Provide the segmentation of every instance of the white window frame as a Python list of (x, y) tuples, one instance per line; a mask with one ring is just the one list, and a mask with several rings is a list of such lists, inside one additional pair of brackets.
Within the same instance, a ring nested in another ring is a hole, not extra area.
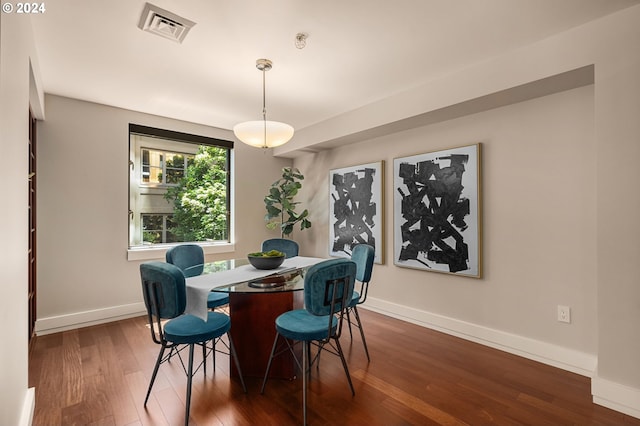
[[(165, 182), (168, 175), (167, 170), (167, 154), (176, 154), (183, 155), (184, 157), (183, 171), (186, 171), (188, 159), (188, 157), (192, 157), (195, 155), (190, 152), (182, 152), (175, 150), (169, 150), (156, 148), (157, 141), (150, 141), (148, 144), (146, 143), (141, 146), (139, 155), (140, 161), (140, 176), (139, 185), (143, 186), (167, 188), (169, 187), (176, 186), (175, 184)], [(162, 178), (164, 182), (143, 182), (144, 172), (144, 166), (142, 162), (143, 154), (144, 149), (153, 152), (161, 152), (164, 158), (162, 162)], [(186, 148), (187, 151), (193, 151), (189, 148)], [(178, 141), (173, 143), (178, 144)]]

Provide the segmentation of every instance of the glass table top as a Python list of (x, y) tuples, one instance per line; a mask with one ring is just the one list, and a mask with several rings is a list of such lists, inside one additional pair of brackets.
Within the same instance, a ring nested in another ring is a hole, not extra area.
[[(303, 267), (280, 268), (272, 272), (267, 270), (263, 271), (266, 276), (229, 284), (213, 287), (211, 291), (230, 293), (261, 293), (284, 292), (304, 290), (304, 274), (309, 266)], [(244, 259), (238, 259), (215, 261), (187, 268), (183, 271), (186, 276), (191, 277), (218, 273), (242, 267), (248, 268), (249, 262), (245, 257)]]

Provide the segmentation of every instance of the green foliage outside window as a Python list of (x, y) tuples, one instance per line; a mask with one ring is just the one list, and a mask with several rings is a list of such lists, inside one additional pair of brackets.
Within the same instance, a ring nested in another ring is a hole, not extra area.
[[(185, 161), (185, 156), (181, 154), (166, 154), (167, 158), (165, 167), (167, 175), (166, 178), (166, 184), (174, 184), (178, 183), (180, 179), (184, 177)], [(187, 167), (191, 165), (193, 160), (190, 156), (187, 159)]]
[(154, 244), (163, 242), (162, 236), (163, 224), (163, 215), (148, 215), (142, 215), (143, 242)]
[(167, 230), (173, 235), (177, 241), (193, 241), (228, 240), (227, 217), (227, 149), (210, 146), (200, 146), (198, 151), (194, 158), (189, 160), (189, 164), (183, 177), (177, 180), (177, 186), (168, 188), (164, 197), (175, 205), (171, 228)]

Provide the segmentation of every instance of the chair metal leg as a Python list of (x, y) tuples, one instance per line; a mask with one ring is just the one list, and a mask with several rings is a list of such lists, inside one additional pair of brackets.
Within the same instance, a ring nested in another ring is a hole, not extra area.
[[(206, 342), (205, 341), (202, 345), (203, 364), (203, 369), (205, 377), (206, 375), (206, 360), (207, 356), (206, 352), (207, 348), (206, 346)], [(214, 361), (215, 359), (215, 351), (214, 353)], [(215, 371), (215, 364), (214, 366), (214, 373)]]
[(263, 381), (260, 394), (261, 393), (263, 395), (266, 384), (267, 379), (270, 369), (275, 352), (276, 349), (279, 336), (279, 333), (276, 333), (276, 334), (272, 348), (269, 358), (268, 363), (263, 380)]
[(186, 398), (185, 424), (187, 426), (189, 422), (190, 402), (191, 398), (191, 394), (193, 371), (194, 345), (193, 343), (189, 345), (189, 357), (188, 374), (188, 378)]
[(368, 361), (369, 362), (370, 362), (370, 358), (366, 341), (362, 325), (357, 308), (354, 305), (353, 310), (360, 332), (362, 340), (365, 350)]
[(216, 338), (212, 339), (212, 349), (213, 365), (214, 373), (215, 375), (216, 361)]
[(159, 352), (156, 363), (154, 367), (154, 368), (147, 392), (144, 403), (145, 407), (147, 403), (149, 398), (152, 387), (156, 378), (157, 373), (163, 357), (166, 347), (163, 343)]
[(347, 322), (349, 330), (350, 337), (352, 340), (352, 325), (350, 315), (351, 308), (347, 308), (346, 310)]
[[(247, 391), (243, 377), (240, 365), (231, 336), (228, 332), (227, 334), (229, 342), (229, 351), (234, 360), (239, 376), (244, 393), (247, 393)], [(215, 357), (215, 353), (214, 351), (214, 355)]]
[(334, 342), (335, 340), (337, 350), (342, 362), (343, 367), (349, 383), (349, 385), (351, 389), (352, 395), (355, 396), (355, 392), (350, 375), (346, 361), (338, 338), (333, 338)]
[(170, 361), (175, 351), (176, 355), (178, 353), (177, 348), (177, 346), (173, 346), (170, 348), (170, 352), (167, 358), (167, 361)]
[(308, 374), (307, 370), (310, 370), (308, 363), (308, 357), (310, 349), (310, 341), (303, 341), (303, 350), (302, 359), (303, 367), (302, 365), (303, 374), (302, 372), (303, 380), (303, 425), (307, 426), (307, 390)]

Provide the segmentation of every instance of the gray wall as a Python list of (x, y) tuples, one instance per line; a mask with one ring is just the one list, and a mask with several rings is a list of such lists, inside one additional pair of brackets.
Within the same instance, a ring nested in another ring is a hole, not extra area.
[[(127, 260), (133, 255), (128, 252), (128, 124), (132, 123), (230, 140), (234, 137), (229, 131), (164, 118), (62, 97), (46, 95), (47, 119), (39, 124), (38, 166), (39, 170), (38, 205), (39, 234), (38, 251), (38, 321), (36, 327), (40, 334), (94, 323), (143, 312), (139, 275), (140, 253), (134, 253), (137, 260)], [(263, 200), (270, 184), (280, 176), (282, 167), (290, 165), (291, 160), (275, 158), (261, 151), (237, 142), (233, 153), (234, 195), (235, 246), (215, 248), (209, 259), (243, 257), (249, 252), (259, 249), (262, 239), (280, 235), (266, 229), (263, 218), (265, 212)], [(164, 251), (153, 254), (151, 258), (164, 259)]]
[[(384, 250), (385, 264), (375, 266), (368, 306), (376, 310), (471, 337), (486, 344), (499, 344), (519, 354), (530, 344), (529, 355), (583, 374), (593, 375), (597, 354), (597, 308), (595, 214), (595, 144), (593, 132), (593, 85), (580, 88), (428, 126), (422, 127), (296, 159), (294, 164), (305, 173), (305, 201), (312, 213), (313, 228), (298, 235), (302, 245), (320, 256), (329, 254), (328, 171), (337, 168), (384, 160)], [(398, 267), (394, 265), (393, 228), (393, 158), (478, 143), (482, 144), (482, 182), (484, 275), (479, 279)], [(558, 304), (572, 307), (572, 324), (557, 322)]]

